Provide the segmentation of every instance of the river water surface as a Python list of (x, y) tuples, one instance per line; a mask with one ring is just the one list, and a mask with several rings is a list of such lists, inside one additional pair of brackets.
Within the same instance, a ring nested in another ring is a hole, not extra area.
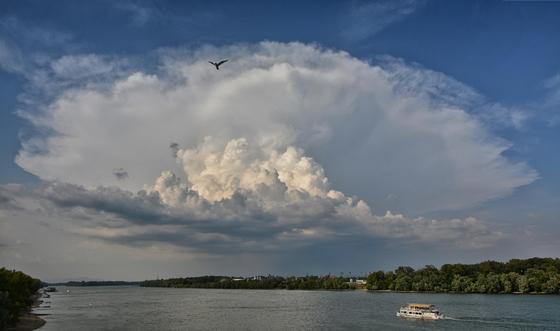
[[(39, 331), (138, 330), (170, 331), (187, 330), (407, 330), (560, 330), (560, 295), (504, 295), (470, 294), (400, 293), (387, 293), (356, 291), (233, 290), (144, 288), (132, 286), (90, 287), (58, 287), (59, 292), (51, 293), (51, 298), (43, 298), (45, 308), (35, 309), (36, 313), (51, 314), (42, 317), (48, 322)], [(447, 317), (443, 320), (427, 321), (396, 317), (396, 311), (406, 303), (433, 303)]]

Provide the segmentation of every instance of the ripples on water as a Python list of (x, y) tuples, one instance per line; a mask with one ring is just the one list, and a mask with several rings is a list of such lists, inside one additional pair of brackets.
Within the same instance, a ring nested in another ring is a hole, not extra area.
[[(122, 286), (116, 287), (67, 288), (58, 286), (59, 292), (51, 293), (50, 308), (39, 309), (35, 312), (51, 314), (43, 317), (48, 323), (39, 331), (138, 330), (300, 330), (523, 330), (560, 330), (560, 295), (507, 295), (355, 292), (261, 290), (223, 290), (147, 288)], [(396, 317), (396, 311), (402, 305), (414, 302), (435, 304), (446, 318), (442, 320), (432, 321), (409, 319)], [(68, 288), (72, 293), (65, 293)]]

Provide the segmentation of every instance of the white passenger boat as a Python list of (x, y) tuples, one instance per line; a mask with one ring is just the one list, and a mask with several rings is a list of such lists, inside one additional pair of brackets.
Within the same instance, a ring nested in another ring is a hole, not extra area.
[(434, 309), (435, 305), (425, 304), (419, 304), (413, 303), (406, 306), (402, 306), (398, 312), (397, 310), (397, 316), (402, 317), (410, 318), (427, 319), (442, 319), (443, 316), (438, 310)]

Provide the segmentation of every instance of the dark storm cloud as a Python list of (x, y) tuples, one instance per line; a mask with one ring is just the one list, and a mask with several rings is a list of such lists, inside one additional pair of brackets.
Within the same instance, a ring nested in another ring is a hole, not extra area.
[[(70, 219), (85, 221), (85, 230), (80, 232), (88, 237), (131, 246), (145, 246), (155, 242), (166, 243), (214, 253), (230, 254), (241, 251), (254, 250), (254, 245), (265, 244), (275, 249), (279, 247), (278, 239), (283, 233), (292, 236), (301, 235), (301, 229), (319, 226), (325, 226), (342, 231), (345, 226), (347, 231), (353, 224), (339, 225), (332, 215), (336, 204), (334, 200), (321, 201), (321, 199), (311, 198), (312, 204), (321, 205), (316, 212), (294, 203), (287, 208), (270, 212), (265, 212), (250, 192), (235, 192), (230, 199), (224, 199), (211, 203), (200, 197), (196, 192), (186, 189), (183, 195), (184, 200), (197, 200), (197, 209), (174, 208), (164, 204), (158, 192), (140, 191), (136, 194), (114, 187), (108, 188), (99, 186), (87, 189), (82, 186), (64, 183), (46, 182), (31, 192), (34, 198), (49, 202), (57, 209), (74, 211)], [(117, 234), (109, 236), (90, 230), (101, 227)], [(309, 193), (294, 192), (300, 199), (309, 199)], [(128, 225), (109, 220), (106, 217), (126, 220)], [(134, 227), (143, 229), (136, 232), (125, 230)], [(97, 217), (93, 216), (89, 219), (79, 213), (85, 213), (89, 216), (97, 213)], [(279, 222), (279, 218), (289, 219), (291, 222)], [(168, 232), (167, 227), (173, 230)]]
[(411, 219), (398, 215), (374, 216), (363, 201), (355, 204), (349, 199), (336, 199), (311, 195), (307, 192), (295, 190), (286, 193), (282, 200), (268, 200), (270, 196), (260, 196), (250, 190), (238, 189), (231, 197), (211, 202), (183, 184), (170, 173), (164, 173), (157, 182), (158, 192), (149, 187), (135, 194), (116, 187), (95, 186), (86, 188), (79, 185), (56, 182), (45, 182), (31, 191), (30, 197), (36, 200), (51, 214), (63, 219), (71, 225), (70, 232), (88, 238), (133, 247), (147, 247), (157, 244), (167, 244), (183, 248), (190, 251), (216, 255), (231, 255), (243, 252), (279, 252), (292, 250), (311, 245), (324, 245), (341, 242), (368, 242), (391, 238), (401, 243), (425, 244), (431, 247), (451, 247), (468, 248), (487, 247), (497, 240), (504, 238), (503, 234), (489, 231), (484, 222), (473, 218), (462, 220), (438, 221), (421, 218)]
[(79, 207), (114, 214), (119, 216), (134, 223), (145, 224), (160, 223), (164, 220), (169, 220), (171, 217), (163, 212), (164, 207), (158, 193), (147, 194), (144, 190), (135, 195), (131, 192), (125, 191), (115, 187), (107, 188), (99, 186), (93, 189), (87, 189), (82, 186), (73, 184), (45, 182), (31, 192), (32, 197), (44, 199), (53, 203), (56, 207), (68, 209)]
[(172, 152), (172, 156), (175, 158), (177, 158), (177, 154), (179, 150), (179, 146), (178, 143), (176, 143), (172, 142), (169, 147), (170, 147), (170, 148)]
[(118, 180), (125, 180), (129, 177), (127, 171), (126, 172), (123, 168), (119, 168), (117, 169), (113, 169), (113, 173)]
[[(142, 190), (136, 194), (114, 187), (107, 188), (100, 186), (89, 188), (73, 184), (46, 182), (31, 192), (33, 197), (49, 201), (58, 208), (64, 209), (85, 208), (88, 212), (92, 211), (112, 215), (126, 220), (135, 225), (189, 225), (189, 228), (202, 232), (215, 232), (218, 225), (218, 231), (242, 235), (261, 234), (266, 232), (263, 227), (255, 223), (243, 229), (244, 220), (251, 219), (257, 222), (261, 221), (265, 223), (273, 222), (275, 218), (263, 212), (256, 204), (240, 193), (234, 194), (231, 199), (225, 199), (212, 203), (200, 198), (196, 192), (186, 189), (182, 199), (192, 199), (199, 200), (197, 204), (198, 208), (191, 211), (168, 206), (163, 203), (158, 192), (148, 193)], [(84, 219), (91, 219), (88, 217), (80, 217)], [(76, 219), (77, 215), (71, 217)]]

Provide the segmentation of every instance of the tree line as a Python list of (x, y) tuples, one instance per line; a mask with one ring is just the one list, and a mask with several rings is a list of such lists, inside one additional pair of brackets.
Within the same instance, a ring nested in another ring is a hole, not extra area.
[[(393, 271), (377, 271), (368, 275), (366, 288), (370, 290), (411, 291), (421, 291), (467, 293), (511, 293), (515, 292), (528, 293), (533, 292), (560, 293), (560, 258), (535, 258), (526, 259), (513, 259), (507, 262), (486, 261), (476, 264), (446, 264), (439, 268), (429, 265), (417, 270), (410, 267), (402, 266)], [(327, 276), (285, 277), (267, 275), (258, 277), (260, 279), (243, 279), (225, 276), (208, 276), (151, 280), (144, 281), (139, 285), (145, 287), (196, 288), (237, 289), (267, 289), (338, 290), (355, 289), (356, 285), (350, 282), (350, 278), (339, 278)]]
[[(142, 282), (138, 282), (116, 281), (68, 281), (70, 282), (63, 283), (60, 285), (79, 287), (101, 286), (115, 286), (134, 285), (138, 285)], [(55, 285), (53, 284), (48, 284), (51, 285)]]
[(343, 279), (326, 276), (319, 276), (293, 277), (288, 278), (268, 275), (270, 276), (262, 276), (257, 279), (244, 279), (226, 276), (208, 276), (179, 278), (175, 278), (164, 280), (146, 280), (139, 285), (142, 287), (157, 287), (180, 288), (202, 288), (225, 289), (285, 289), (289, 290), (300, 289), (305, 289), (310, 290), (317, 289), (338, 290), (349, 289), (351, 286)]
[(36, 293), (43, 285), (43, 284), (40, 280), (27, 275), (20, 271), (8, 270), (4, 267), (0, 269), (0, 330), (4, 329), (7, 326), (13, 326), (18, 322), (20, 311), (29, 309), (33, 303), (32, 295)]
[(493, 261), (487, 261), (476, 264), (445, 264), (439, 269), (431, 265), (427, 265), (423, 268), (416, 270), (410, 267), (400, 267), (393, 271), (378, 271), (370, 274), (367, 279), (367, 290), (415, 291), (453, 292), (462, 293), (507, 293), (518, 292), (525, 293), (536, 292), (559, 293), (560, 287), (560, 258), (538, 258), (522, 259), (513, 259), (505, 263)]

